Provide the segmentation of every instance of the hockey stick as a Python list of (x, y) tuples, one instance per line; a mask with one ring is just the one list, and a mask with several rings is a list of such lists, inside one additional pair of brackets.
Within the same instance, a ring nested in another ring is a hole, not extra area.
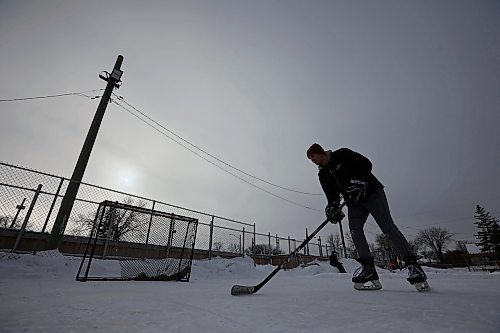
[[(231, 290), (231, 295), (235, 296), (238, 295), (244, 295), (256, 293), (259, 290), (275, 275), (289, 262), (289, 260), (296, 256), (299, 251), (303, 249), (310, 240), (315, 237), (316, 234), (330, 222), (327, 218), (322, 224), (318, 226), (316, 230), (312, 233), (300, 244), (298, 248), (291, 252), (288, 257), (283, 260), (276, 268), (273, 272), (268, 275), (262, 282), (257, 285), (253, 286), (248, 286), (234, 285)], [(346, 203), (345, 200), (337, 210), (336, 213), (342, 210)]]

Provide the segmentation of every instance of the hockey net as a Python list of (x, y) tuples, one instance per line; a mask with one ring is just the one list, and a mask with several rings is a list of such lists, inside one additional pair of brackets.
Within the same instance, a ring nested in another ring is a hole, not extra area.
[(95, 216), (87, 245), (77, 275), (77, 281), (120, 280), (168, 280), (189, 281), (191, 267), (197, 230), (198, 220), (193, 218), (125, 204), (116, 202), (105, 201), (100, 204)]

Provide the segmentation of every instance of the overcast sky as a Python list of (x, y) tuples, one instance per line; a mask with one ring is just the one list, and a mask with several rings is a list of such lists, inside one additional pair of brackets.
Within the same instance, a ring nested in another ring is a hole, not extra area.
[[(348, 147), (367, 156), (373, 162), (373, 172), (384, 183), (395, 222), (410, 240), (421, 229), (431, 226), (446, 227), (457, 239), (474, 240), (473, 214), (478, 203), (500, 218), (500, 2), (483, 0), (415, 1), (1, 1), (0, 6), (0, 99), (45, 95), (104, 88), (106, 83), (98, 78), (99, 71), (111, 70), (118, 54), (124, 55), (122, 85), (116, 94), (177, 134), (229, 164), (272, 183), (304, 192), (322, 193), (315, 166), (306, 158), (305, 150), (316, 141), (326, 149)], [(285, 198), (320, 211), (298, 207), (259, 190), (213, 166), (144, 124), (112, 103), (106, 113), (83, 181), (214, 214), (257, 224), (257, 232), (302, 238), (306, 227), (313, 230), (324, 218), (325, 197), (290, 193), (246, 177), (248, 181)], [(99, 101), (74, 96), (51, 99), (0, 103), (0, 160), (70, 177)], [(371, 217), (366, 228), (369, 238), (380, 232)], [(332, 225), (321, 234), (338, 231)]]

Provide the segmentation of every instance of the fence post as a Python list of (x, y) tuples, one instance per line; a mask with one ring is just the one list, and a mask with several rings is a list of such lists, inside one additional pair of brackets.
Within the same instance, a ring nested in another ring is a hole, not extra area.
[(58, 187), (51, 205), (46, 219), (42, 229), (41, 233), (44, 233), (45, 230), (51, 215), (51, 214), (56, 202), (59, 195), (59, 193), (64, 181), (64, 177), (63, 179), (62, 177)]
[(242, 256), (244, 259), (245, 255), (245, 227), (243, 227), (242, 232), (242, 243), (241, 241), (242, 247)]
[(175, 220), (172, 216), (170, 225), (168, 238), (167, 242), (166, 257), (169, 258), (169, 255), (173, 238), (173, 234), (176, 233), (175, 226)]
[(271, 247), (271, 236), (269, 231), (268, 233), (268, 242), (269, 248), (268, 263), (271, 264), (272, 264), (272, 260), (271, 255), (272, 254)]
[(288, 254), (291, 254), (291, 243), (290, 236), (288, 236), (288, 246), (289, 250)]
[(151, 212), (151, 214), (148, 227), (147, 235), (145, 244), (148, 245), (150, 233), (150, 229), (151, 229), (152, 222), (155, 206), (156, 201), (154, 199), (153, 202)]
[(253, 228), (253, 232), (252, 247), (252, 251), (254, 264), (254, 268), (256, 266), (256, 262), (255, 260), (256, 256), (255, 252), (256, 236), (256, 224), (254, 221)]
[(279, 256), (280, 252), (280, 246), (279, 241), (278, 234), (276, 234), (276, 254), (278, 254)]
[(11, 223), (11, 226), (10, 224), (9, 229), (12, 229), (15, 225), (15, 221), (16, 223), (19, 214), (21, 210), (25, 209), (26, 207), (24, 205), (26, 198), (24, 198), (21, 204), (16, 206), (17, 211), (15, 216)]
[(321, 238), (322, 237), (318, 236), (318, 240), (319, 254), (320, 258), (322, 255), (322, 249)]
[[(304, 253), (305, 255), (309, 255), (309, 243), (307, 243), (305, 248), (304, 249)], [(306, 240), (308, 237), (308, 232), (307, 227), (305, 231), (306, 235)]]
[(24, 221), (16, 239), (16, 241), (13, 248), (11, 252), (13, 252), (17, 251), (17, 249), (21, 240), (28, 223), (29, 219), (34, 207), (42, 188), (42, 184), (39, 184), (36, 191), (34, 196), (24, 220)]
[(254, 222), (253, 227), (253, 234), (252, 249), (252, 253), (256, 253), (253, 251), (256, 249), (254, 249), (256, 242), (256, 225)]
[(255, 260), (256, 256), (255, 251), (255, 238), (252, 237), (251, 241), (252, 243), (252, 256), (253, 256), (252, 258), (254, 263), (254, 267), (256, 267), (256, 263)]
[(242, 244), (242, 236), (240, 233), (239, 238), (239, 253), (241, 256)]
[(210, 224), (209, 241), (208, 259), (211, 260), (212, 254), (212, 247), (213, 233), (214, 221), (214, 217), (213, 215)]
[[(64, 178), (61, 177), (61, 180), (59, 184), (58, 188), (56, 192), (45, 221), (43, 227), (41, 231), (41, 235), (42, 234), (44, 233), (49, 220), (53, 209), (57, 200), (59, 193), (64, 181)], [(34, 246), (33, 255), (35, 255), (37, 253), (40, 241), (40, 239), (38, 239), (35, 244)]]

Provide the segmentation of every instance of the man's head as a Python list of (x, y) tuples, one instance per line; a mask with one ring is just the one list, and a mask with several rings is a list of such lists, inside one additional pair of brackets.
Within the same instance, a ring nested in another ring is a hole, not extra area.
[(328, 164), (328, 160), (325, 152), (319, 144), (315, 143), (307, 150), (307, 157), (314, 163), (319, 166), (327, 166)]

